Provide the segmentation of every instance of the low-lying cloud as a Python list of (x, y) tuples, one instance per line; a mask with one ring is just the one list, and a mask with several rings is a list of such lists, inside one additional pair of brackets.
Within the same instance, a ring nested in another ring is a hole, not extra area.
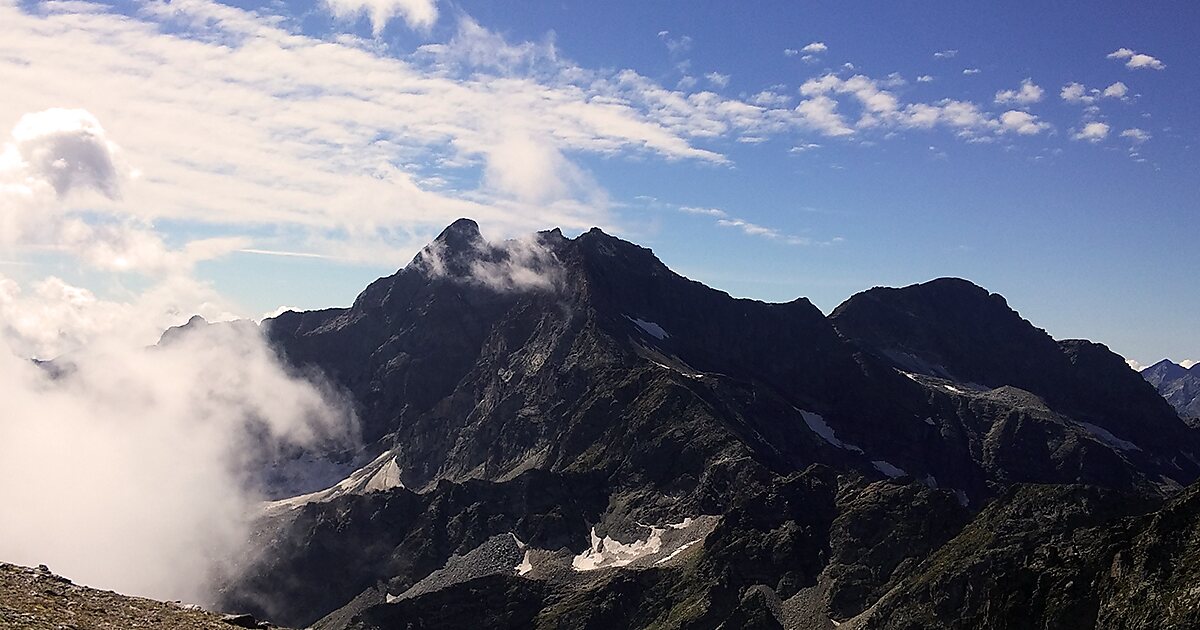
[[(232, 559), (245, 552), (251, 524), (259, 510), (261, 468), (281, 449), (347, 443), (354, 438), (353, 414), (330, 389), (293, 373), (280, 364), (254, 324), (245, 323), (190, 327), (167, 343), (150, 349), (119, 336), (95, 338), (48, 366), (34, 364), (13, 345), (21, 341), (11, 329), (0, 335), (0, 378), (5, 384), (5, 409), (0, 434), (0, 560), (28, 565), (46, 564), (59, 573), (86, 584), (155, 598), (208, 602), (213, 583)], [(121, 311), (107, 314), (115, 321), (128, 313)]]
[(470, 252), (449, 252), (444, 243), (439, 240), (430, 244), (419, 253), (414, 263), (419, 265), (431, 276), (485, 286), (497, 292), (532, 291), (557, 291), (562, 285), (564, 271), (560, 261), (541, 235), (531, 235), (499, 242), (489, 242), (481, 238), (474, 243)]

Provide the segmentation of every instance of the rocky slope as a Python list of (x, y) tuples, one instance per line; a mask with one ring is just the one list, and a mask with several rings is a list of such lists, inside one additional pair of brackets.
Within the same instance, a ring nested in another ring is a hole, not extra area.
[[(356, 403), (366, 445), (355, 459), (356, 472), (328, 490), (275, 502), (266, 507), (259, 534), (261, 551), (222, 592), (230, 608), (251, 610), (290, 625), (335, 628), (538, 627), (832, 628), (835, 622), (878, 623), (865, 615), (906, 600), (900, 594), (930, 583), (929, 566), (964, 567), (1014, 591), (1013, 601), (1042, 596), (1037, 580), (1006, 582), (1004, 573), (1028, 565), (1027, 550), (1056, 545), (1082, 523), (1107, 533), (1086, 539), (1086, 565), (1070, 569), (1085, 577), (1133, 539), (1121, 519), (1142, 518), (1200, 475), (1200, 439), (1148, 384), (1103, 346), (1083, 341), (1056, 341), (1021, 318), (1002, 298), (964, 281), (945, 279), (901, 289), (874, 289), (853, 297), (827, 318), (804, 298), (778, 305), (734, 298), (673, 273), (648, 250), (594, 230), (569, 240), (556, 230), (505, 243), (486, 243), (473, 222), (460, 219), (397, 273), (372, 283), (349, 308), (284, 314), (263, 324), (279, 353), (298, 370), (319, 371)], [(955, 594), (939, 581), (929, 600), (981, 604), (984, 627), (1021, 627), (1022, 619), (1057, 619), (1044, 607), (1022, 617)], [(1028, 518), (1021, 487), (1063, 490), (1062, 511)], [(1011, 532), (982, 569), (969, 559), (980, 533)], [(896, 618), (918, 624), (954, 613), (896, 608)]]
[(28, 630), (124, 630), (135, 628), (169, 628), (173, 630), (232, 630), (236, 628), (264, 628), (275, 627), (245, 615), (222, 615), (202, 610), (196, 607), (127, 596), (74, 584), (68, 579), (55, 575), (46, 567), (30, 568), (0, 563), (0, 628)]
[(1189, 420), (1193, 426), (1200, 426), (1200, 363), (1189, 368), (1185, 368), (1169, 360), (1165, 359), (1143, 370), (1141, 374), (1177, 411), (1185, 420)]

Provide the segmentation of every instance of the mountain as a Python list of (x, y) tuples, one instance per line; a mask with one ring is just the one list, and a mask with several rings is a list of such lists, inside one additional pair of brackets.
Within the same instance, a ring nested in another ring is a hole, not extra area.
[[(555, 229), (504, 243), (488, 243), (472, 220), (452, 223), (403, 269), (368, 286), (349, 308), (285, 313), (262, 325), (281, 358), (298, 371), (320, 372), (356, 404), (364, 443), (347, 478), (327, 489), (268, 503), (257, 534), (260, 550), (222, 590), (223, 608), (253, 612), (288, 625), (327, 628), (545, 627), (829, 628), (890, 604), (938, 563), (1000, 583), (1023, 547), (998, 545), (988, 565), (951, 553), (974, 528), (1028, 537), (1031, 545), (1054, 543), (1054, 519), (1027, 516), (1035, 493), (1075, 487), (1106, 500), (1081, 500), (1080, 518), (1106, 531), (1159, 510), (1200, 475), (1200, 438), (1148, 384), (1101, 344), (1055, 340), (1010, 309), (1003, 298), (963, 280), (944, 279), (900, 289), (873, 289), (854, 296), (827, 317), (806, 299), (774, 304), (732, 297), (672, 272), (651, 251), (593, 229), (571, 240)], [(942, 607), (910, 618), (952, 620), (955, 611)], [(1036, 597), (1035, 584), (1004, 584), (1022, 597)]]
[(1195, 426), (1200, 426), (1200, 364), (1186, 368), (1165, 359), (1141, 371), (1142, 376), (1154, 386), (1167, 402), (1171, 404), (1181, 416), (1188, 420)]

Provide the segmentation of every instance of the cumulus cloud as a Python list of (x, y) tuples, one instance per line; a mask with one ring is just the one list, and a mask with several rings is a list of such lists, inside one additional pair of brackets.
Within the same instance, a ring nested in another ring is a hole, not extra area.
[(788, 48), (784, 48), (783, 54), (788, 57), (793, 57), (798, 55), (800, 51), (796, 49)]
[(54, 210), (60, 200), (91, 193), (112, 199), (119, 195), (121, 177), (116, 166), (118, 147), (108, 139), (105, 131), (96, 118), (86, 110), (55, 108), (21, 115), (7, 140), (0, 145), (0, 243), (13, 243), (30, 234), (37, 226), (54, 220)]
[(246, 245), (246, 238), (211, 238), (189, 242), (181, 249), (170, 249), (149, 226), (118, 214), (101, 224), (87, 223), (65, 209), (69, 202), (87, 203), (98, 198), (115, 199), (120, 195), (122, 184), (132, 177), (128, 167), (120, 166), (120, 147), (110, 139), (96, 117), (82, 109), (54, 108), (22, 115), (14, 128), (0, 158), (0, 244), (12, 246), (30, 242), (68, 252), (99, 269), (156, 274), (184, 271), (199, 261), (217, 257)]
[(842, 117), (837, 113), (837, 104), (835, 100), (825, 95), (818, 95), (801, 102), (795, 109), (802, 124), (827, 136), (842, 136), (854, 134), (853, 129), (849, 128)]
[(1189, 360), (1183, 360), (1180, 364), (1182, 367), (1190, 369), (1192, 367), (1200, 363), (1200, 361), (1193, 360), (1187, 359)]
[(1037, 117), (1027, 112), (1018, 110), (1010, 110), (1002, 114), (999, 119), (1001, 126), (1004, 131), (1013, 132), (1022, 135), (1035, 135), (1042, 131), (1050, 128), (1049, 123), (1039, 121)]
[(1060, 96), (1064, 101), (1076, 104), (1091, 105), (1102, 98), (1111, 98), (1124, 99), (1128, 93), (1128, 87), (1122, 82), (1115, 82), (1104, 89), (1088, 88), (1079, 82), (1072, 82), (1063, 86), (1060, 92)]
[(1125, 66), (1129, 69), (1133, 70), (1138, 69), (1146, 69), (1163, 70), (1166, 66), (1162, 61), (1150, 55), (1136, 52), (1128, 48), (1121, 48), (1107, 55), (1108, 59), (1125, 60)]
[(811, 54), (817, 54), (822, 53), (828, 50), (827, 45), (823, 42), (815, 41), (806, 45), (800, 49), (801, 52)]
[(922, 83), (927, 82), (932, 82), (934, 79), (934, 77), (926, 74), (927, 75), (919, 75), (915, 80)]
[(1130, 366), (1129, 367), (1135, 371), (1140, 372), (1149, 366), (1141, 363), (1134, 359), (1126, 359), (1126, 363)]
[(0, 495), (7, 504), (21, 507), (0, 512), (0, 557), (7, 561), (31, 565), (43, 563), (81, 583), (159, 598), (210, 603), (212, 582), (245, 548), (259, 503), (263, 463), (292, 448), (353, 441), (354, 422), (346, 406), (328, 388), (292, 374), (279, 364), (253, 324), (196, 327), (173, 337), (172, 343), (149, 350), (126, 334), (93, 334), (49, 369), (26, 360), (27, 326), (51, 329), (55, 321), (77, 330), (83, 320), (99, 321), (97, 332), (120, 322), (147, 329), (142, 305), (103, 304), (87, 292), (50, 278), (28, 295), (15, 295), (12, 281), (0, 280), (0, 303), (7, 326), (0, 336), (0, 377), (5, 383), (5, 420), (0, 425)]
[(105, 131), (93, 114), (81, 109), (52, 108), (44, 111), (23, 114), (11, 131), (11, 141), (4, 145), (5, 158), (1, 161), (4, 171), (0, 176), (16, 187), (22, 179), (28, 195), (36, 195), (42, 186), (49, 186), (57, 196), (64, 197), (74, 190), (93, 189), (110, 198), (118, 197), (119, 179), (114, 157), (119, 148), (107, 139)]
[(402, 18), (412, 29), (429, 30), (438, 19), (437, 0), (324, 0), (324, 4), (332, 14), (340, 19), (352, 19), (365, 14), (371, 22), (373, 34), (377, 37), (381, 35), (388, 22), (397, 17)]
[(961, 71), (963, 75), (975, 75), (981, 73), (981, 69), (977, 68), (967, 68)]
[(1076, 140), (1082, 140), (1095, 143), (1103, 140), (1109, 135), (1110, 127), (1108, 124), (1101, 122), (1088, 122), (1071, 137)]
[(942, 59), (953, 58), (960, 52), (956, 49), (948, 49), (933, 53), (934, 58)]
[[(1002, 133), (1015, 130), (985, 112), (974, 102), (946, 99), (933, 103), (903, 103), (885, 86), (902, 84), (902, 80), (891, 77), (882, 81), (858, 74), (846, 79), (831, 73), (806, 81), (800, 88), (801, 94), (812, 97), (797, 108), (810, 127), (830, 136), (850, 135), (862, 130), (875, 128), (930, 129), (939, 126), (949, 127), (966, 139), (978, 139), (992, 133)], [(852, 129), (837, 110), (839, 102), (829, 95), (848, 95), (859, 108), (859, 116)], [(1027, 133), (1034, 128), (1028, 125), (1017, 125)], [(1016, 120), (1009, 116), (1015, 125)]]
[(998, 104), (1004, 104), (1027, 105), (1041, 101), (1044, 95), (1044, 89), (1032, 82), (1029, 78), (1023, 80), (1020, 86), (1017, 90), (1002, 90), (997, 92), (993, 101)]
[(1122, 82), (1118, 81), (1110, 85), (1102, 91), (1102, 97), (1123, 98), (1128, 94), (1128, 87)]

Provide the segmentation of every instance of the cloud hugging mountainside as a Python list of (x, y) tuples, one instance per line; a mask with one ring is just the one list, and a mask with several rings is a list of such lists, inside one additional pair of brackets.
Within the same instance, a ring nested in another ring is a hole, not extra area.
[[(222, 589), (222, 603), (288, 624), (325, 628), (458, 627), (834, 627), (958, 627), (1045, 625), (1068, 627), (1153, 627), (1135, 602), (1149, 589), (1190, 603), (1185, 573), (1163, 574), (1154, 570), (1163, 509), (1178, 540), (1195, 540), (1200, 509), (1189, 486), (1200, 476), (1200, 437), (1123, 359), (1097, 343), (1055, 340), (1023, 319), (1000, 297), (963, 280), (943, 279), (900, 289), (872, 289), (851, 298), (827, 317), (804, 298), (779, 305), (735, 298), (673, 273), (648, 250), (593, 229), (571, 240), (556, 229), (505, 244), (485, 241), (473, 220), (457, 220), (398, 273), (371, 283), (350, 308), (286, 313), (263, 323), (270, 342), (293, 369), (318, 370), (355, 402), (364, 441), (356, 472), (327, 490), (270, 503), (258, 532), (261, 548)], [(1180, 605), (1157, 621), (1184, 624), (1196, 621), (1196, 606)], [(965, 580), (986, 590), (960, 589), (953, 580)], [(1045, 581), (1013, 580), (1019, 575), (1046, 575)]]

